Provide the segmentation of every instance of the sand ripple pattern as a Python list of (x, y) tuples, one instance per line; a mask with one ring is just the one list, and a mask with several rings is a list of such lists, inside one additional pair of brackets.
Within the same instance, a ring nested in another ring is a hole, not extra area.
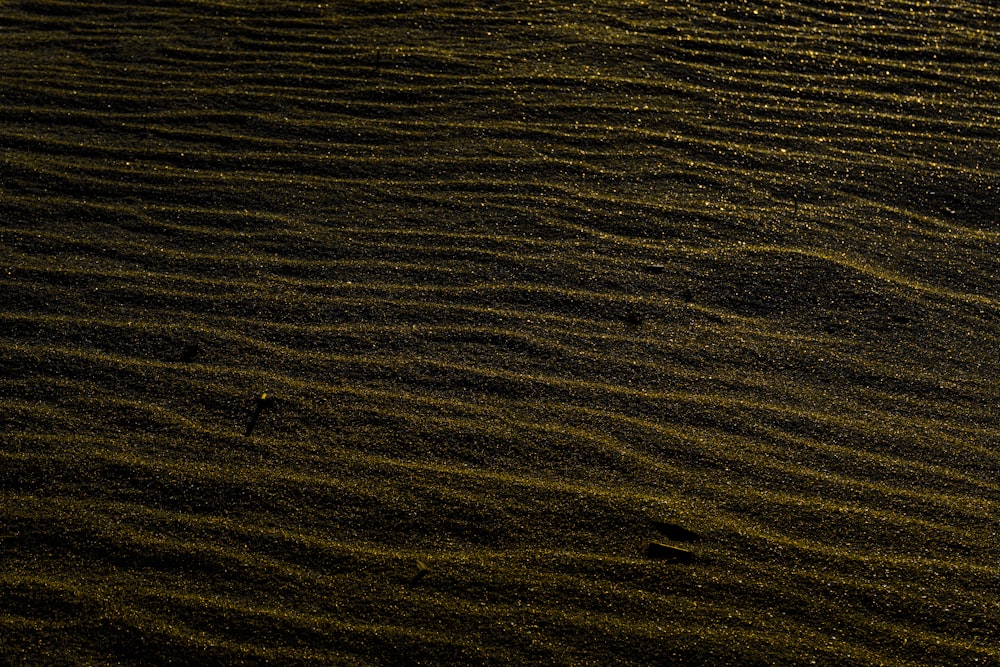
[[(17, 664), (117, 663), (254, 664), (994, 664), (1000, 661), (1000, 389), (1000, 15), (986, 1), (545, 2), (87, 2), (33, 0), (0, 5), (0, 659)], [(682, 564), (646, 557), (649, 541), (681, 546), (694, 556)], [(244, 435), (256, 395), (277, 399)], [(697, 533), (677, 542), (666, 524)]]

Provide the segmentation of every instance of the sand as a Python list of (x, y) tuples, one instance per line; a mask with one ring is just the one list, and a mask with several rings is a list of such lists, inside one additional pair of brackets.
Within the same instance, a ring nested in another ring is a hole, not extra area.
[(339, 2), (176, 0), (143, 3), (31, 1), (0, 5), (0, 662), (8, 664), (567, 665), (963, 665), (1000, 663), (1000, 412), (1000, 226), (1000, 15), (985, 1), (746, 2)]

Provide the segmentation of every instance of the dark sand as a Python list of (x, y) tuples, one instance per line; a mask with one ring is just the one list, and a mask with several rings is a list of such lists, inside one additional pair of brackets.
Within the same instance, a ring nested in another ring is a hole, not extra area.
[[(79, 2), (38, 0), (0, 4), (0, 662), (7, 664), (187, 664), (1000, 665), (1000, 412), (1000, 223), (1000, 12), (987, 1), (527, 2)], [(245, 437), (256, 396), (273, 397)]]

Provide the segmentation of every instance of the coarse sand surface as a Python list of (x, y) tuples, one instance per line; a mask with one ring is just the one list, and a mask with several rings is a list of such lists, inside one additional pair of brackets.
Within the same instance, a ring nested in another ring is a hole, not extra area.
[(0, 4), (0, 663), (14, 665), (1000, 665), (1000, 169), (1000, 14), (990, 1), (823, 0), (522, 2), (456, 1), (14, 0)]

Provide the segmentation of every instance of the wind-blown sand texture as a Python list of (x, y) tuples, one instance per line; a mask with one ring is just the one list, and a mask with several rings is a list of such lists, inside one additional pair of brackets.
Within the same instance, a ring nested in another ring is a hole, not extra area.
[[(33, 1), (0, 4), (0, 659), (7, 664), (688, 664), (967, 665), (1000, 663), (1000, 389), (1000, 13), (987, 1), (528, 2)], [(251, 430), (255, 399), (268, 393)]]

